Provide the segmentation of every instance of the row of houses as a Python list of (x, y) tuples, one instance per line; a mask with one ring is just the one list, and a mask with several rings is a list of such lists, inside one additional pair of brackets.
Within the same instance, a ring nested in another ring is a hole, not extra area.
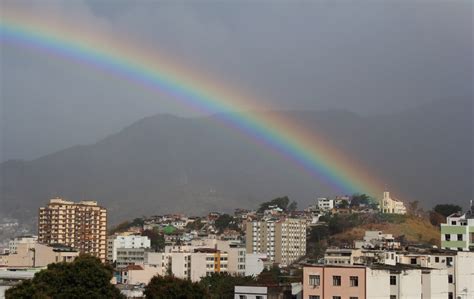
[(303, 269), (303, 298), (308, 299), (315, 299), (328, 298), (337, 299), (346, 298), (350, 299), (377, 298), (404, 299), (413, 298), (437, 298), (441, 299), (468, 298), (474, 298), (474, 252), (447, 251), (443, 252), (409, 253), (399, 254), (399, 261), (394, 264), (381, 263), (363, 264), (342, 264), (305, 265)]

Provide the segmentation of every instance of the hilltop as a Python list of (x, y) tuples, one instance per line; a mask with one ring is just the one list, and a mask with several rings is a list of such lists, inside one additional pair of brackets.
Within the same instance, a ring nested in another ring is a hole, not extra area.
[(367, 223), (362, 224), (340, 233), (331, 236), (331, 242), (337, 243), (352, 242), (355, 240), (360, 240), (363, 238), (365, 231), (369, 230), (382, 231), (385, 233), (391, 234), (398, 239), (403, 238), (408, 243), (420, 243), (440, 246), (440, 233), (439, 228), (431, 224), (429, 220), (425, 218), (413, 216), (400, 216), (398, 221), (367, 221)]

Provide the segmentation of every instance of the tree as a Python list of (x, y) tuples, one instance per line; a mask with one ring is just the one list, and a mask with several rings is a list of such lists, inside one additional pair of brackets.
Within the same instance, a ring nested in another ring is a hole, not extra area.
[(201, 219), (196, 219), (195, 221), (191, 222), (190, 222), (186, 225), (186, 229), (191, 230), (199, 230), (203, 228), (204, 227), (204, 223), (202, 223)]
[(151, 248), (156, 251), (159, 251), (165, 248), (165, 239), (162, 233), (156, 230), (158, 229), (154, 229), (152, 230), (146, 230), (142, 232), (141, 236), (146, 236), (150, 239), (151, 243)]
[(296, 201), (292, 201), (289, 205), (287, 209), (290, 212), (296, 211), (297, 209), (297, 203)]
[(41, 271), (36, 274), (32, 280), (27, 280), (7, 290), (5, 294), (7, 299), (36, 298), (125, 298), (110, 282), (113, 275), (113, 268), (102, 264), (98, 258), (87, 255), (81, 255), (76, 260), (71, 263), (56, 263), (48, 265), (47, 269)]
[(203, 286), (198, 283), (194, 283), (189, 280), (180, 279), (173, 276), (154, 276), (149, 283), (145, 288), (145, 293), (146, 298), (157, 299), (166, 299), (170, 298), (183, 299), (192, 299), (209, 298), (208, 292)]
[(273, 265), (270, 269), (266, 269), (266, 267), (257, 277), (257, 282), (264, 285), (269, 284), (278, 284), (284, 282), (284, 281), (280, 267), (276, 265)]
[(131, 228), (131, 223), (128, 221), (124, 221), (114, 227), (111, 228), (109, 232), (109, 235), (112, 235), (116, 233), (126, 231), (130, 226)]
[(409, 202), (408, 205), (408, 213), (411, 215), (421, 215), (423, 214), (423, 210), (420, 206), (420, 204), (418, 200), (414, 200), (416, 201)]
[(439, 227), (441, 223), (445, 222), (446, 219), (447, 218), (442, 215), (434, 211), (430, 211), (429, 214), (429, 219), (431, 224)]
[(234, 217), (228, 214), (221, 214), (215, 221), (215, 226), (219, 231), (221, 234), (225, 229), (229, 228), (233, 229), (237, 229), (238, 227), (235, 222), (235, 221)]
[(255, 278), (248, 276), (237, 276), (231, 275), (227, 273), (214, 273), (209, 276), (207, 276), (201, 279), (200, 283), (203, 287), (209, 291), (210, 298), (215, 299), (228, 299), (234, 298), (234, 287), (237, 285), (246, 285), (250, 284), (255, 283)]
[(277, 206), (282, 209), (282, 210), (287, 211), (288, 205), (290, 201), (288, 197), (289, 196), (286, 196), (282, 197), (276, 198), (270, 201), (262, 203), (259, 208), (257, 212), (261, 213), (263, 212), (271, 206)]
[(439, 204), (435, 206), (433, 210), (437, 213), (442, 215), (445, 217), (447, 217), (454, 213), (457, 213), (462, 211), (462, 209), (460, 206), (452, 204)]
[(348, 201), (344, 200), (342, 200), (339, 205), (338, 208), (345, 209), (349, 207)]

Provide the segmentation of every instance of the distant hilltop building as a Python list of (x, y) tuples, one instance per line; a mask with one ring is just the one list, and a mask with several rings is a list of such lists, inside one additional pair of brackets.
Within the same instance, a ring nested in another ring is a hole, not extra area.
[(38, 242), (45, 244), (62, 244), (77, 249), (81, 253), (86, 253), (98, 257), (101, 261), (105, 262), (107, 255), (107, 213), (106, 209), (98, 205), (96, 201), (82, 201), (78, 203), (64, 200), (60, 198), (50, 199), (48, 206), (39, 208)]
[(390, 193), (387, 191), (383, 193), (383, 198), (381, 202), (381, 206), (380, 208), (382, 213), (393, 214), (406, 214), (407, 212), (406, 208), (403, 202), (395, 199), (390, 198)]

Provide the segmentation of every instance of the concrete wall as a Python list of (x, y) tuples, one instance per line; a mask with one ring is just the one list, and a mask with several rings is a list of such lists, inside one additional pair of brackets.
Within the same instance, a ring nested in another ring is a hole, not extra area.
[(385, 270), (376, 270), (368, 268), (366, 270), (366, 293), (367, 299), (386, 299), (390, 297), (390, 272)]
[(424, 270), (422, 273), (422, 299), (447, 299), (448, 281), (448, 273), (447, 269), (433, 269), (431, 270)]
[(456, 289), (456, 297), (467, 298), (474, 298), (474, 252), (458, 252), (455, 263), (456, 265), (455, 269)]
[(398, 286), (397, 295), (397, 299), (408, 299), (421, 298), (422, 289), (421, 284), (422, 280), (421, 275), (421, 270), (402, 270), (400, 274), (397, 275), (397, 288)]
[(133, 285), (142, 284), (148, 284), (152, 277), (159, 274), (157, 268), (147, 266), (143, 266), (143, 270), (129, 270), (127, 276), (128, 280), (128, 284)]

